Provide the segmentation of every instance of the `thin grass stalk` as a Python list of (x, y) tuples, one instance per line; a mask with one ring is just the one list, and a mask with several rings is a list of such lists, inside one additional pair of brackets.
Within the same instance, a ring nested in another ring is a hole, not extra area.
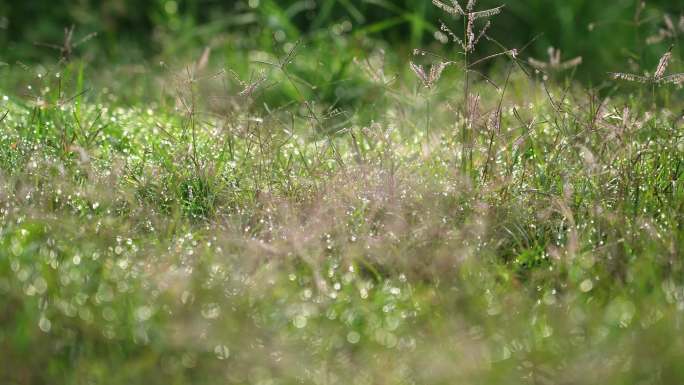
[(431, 118), (431, 92), (429, 92), (426, 99), (426, 139), (429, 143), (430, 138)]
[[(461, 155), (462, 159), (462, 171), (465, 175), (468, 171), (467, 166), (467, 161), (468, 157), (467, 152), (467, 133), (470, 116), (469, 101), (469, 60), (468, 49), (467, 46), (464, 50), (464, 120), (462, 128), (462, 151)], [(464, 37), (467, 33), (467, 17), (463, 17), (463, 21)]]

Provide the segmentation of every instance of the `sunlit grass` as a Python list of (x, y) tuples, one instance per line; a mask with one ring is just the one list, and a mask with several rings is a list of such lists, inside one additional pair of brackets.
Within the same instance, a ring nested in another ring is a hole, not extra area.
[[(645, 98), (625, 95), (606, 97), (578, 86), (564, 87), (543, 83), (515, 68), (491, 79), (501, 87), (475, 81), (470, 92), (481, 97), (465, 119), (460, 112), (462, 77), (448, 68), (434, 85), (429, 112), (422, 89), (402, 69), (346, 63), (354, 69), (308, 76), (328, 66), (294, 44), (283, 55), (252, 54), (259, 59), (239, 74), (210, 65), (165, 66), (127, 80), (128, 89), (107, 82), (118, 77), (107, 73), (89, 74), (79, 61), (40, 69), (3, 68), (9, 79), (0, 93), (0, 308), (0, 379), (8, 383), (258, 383), (373, 384), (426, 383), (676, 383), (682, 379), (684, 287), (681, 251), (684, 241), (684, 190), (681, 181), (684, 141), (676, 88), (647, 92)], [(460, 131), (469, 120), (469, 148), (464, 150)], [(462, 168), (465, 150), (470, 156), (468, 169)]]

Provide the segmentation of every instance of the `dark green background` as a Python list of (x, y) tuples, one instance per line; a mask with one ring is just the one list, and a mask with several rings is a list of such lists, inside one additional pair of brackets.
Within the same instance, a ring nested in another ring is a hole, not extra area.
[[(441, 20), (449, 17), (424, 0), (260, 0), (258, 6), (250, 7), (247, 0), (231, 1), (203, 0), (170, 2), (166, 0), (118, 0), (96, 1), (39, 0), (13, 1), (4, 0), (0, 5), (0, 61), (10, 63), (18, 60), (29, 63), (45, 60), (55, 55), (55, 51), (35, 45), (35, 43), (59, 43), (65, 26), (76, 25), (76, 40), (90, 32), (99, 32), (98, 37), (79, 50), (95, 52), (100, 61), (134, 62), (167, 54), (180, 54), (222, 37), (225, 49), (274, 49), (273, 34), (277, 32), (289, 42), (304, 37), (324, 45), (330, 32), (341, 25), (353, 27), (345, 34), (353, 41), (384, 41), (398, 53), (407, 53), (416, 46), (425, 47), (436, 43), (433, 34)], [(656, 32), (662, 22), (662, 12), (668, 12), (678, 18), (684, 8), (684, 0), (650, 0), (643, 17), (651, 20), (639, 28), (632, 26), (636, 0), (592, 0), (481, 0), (480, 8), (505, 3), (506, 11), (494, 20), (493, 35), (509, 47), (519, 47), (542, 33), (525, 55), (545, 59), (548, 45), (562, 48), (565, 57), (584, 56), (586, 60), (579, 77), (586, 79), (600, 78), (606, 71), (624, 69), (626, 61), (631, 58), (648, 68), (653, 65), (668, 43), (657, 46), (645, 47), (645, 37)]]

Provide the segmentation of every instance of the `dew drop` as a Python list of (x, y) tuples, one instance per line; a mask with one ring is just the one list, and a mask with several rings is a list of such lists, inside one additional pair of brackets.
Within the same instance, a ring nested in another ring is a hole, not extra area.
[(216, 303), (210, 303), (203, 306), (201, 312), (202, 316), (207, 319), (215, 319), (219, 317), (221, 311), (220, 306)]
[(355, 344), (359, 342), (361, 337), (359, 333), (354, 331), (352, 331), (347, 334), (347, 341), (352, 344)]
[(137, 309), (136, 308), (135, 316), (138, 321), (146, 321), (150, 319), (152, 315), (152, 310), (150, 307), (146, 306), (142, 306)]
[(184, 305), (189, 303), (193, 301), (194, 300), (194, 296), (188, 291), (184, 291), (181, 296), (181, 301)]
[(580, 285), (580, 290), (585, 293), (591, 291), (593, 288), (593, 282), (590, 280), (592, 279), (585, 279)]
[(293, 323), (296, 328), (301, 329), (305, 327), (306, 327), (307, 321), (307, 320), (306, 316), (300, 314), (300, 315), (295, 316), (294, 320), (293, 318)]
[(43, 277), (39, 277), (34, 280), (33, 285), (35, 289), (36, 293), (41, 295), (45, 293), (47, 290), (48, 286), (46, 281)]
[(230, 355), (230, 351), (228, 347), (224, 345), (216, 345), (214, 349), (214, 352), (216, 356), (219, 360), (224, 360), (228, 359)]
[(51, 321), (44, 316), (41, 316), (38, 325), (41, 331), (48, 333), (51, 329)]

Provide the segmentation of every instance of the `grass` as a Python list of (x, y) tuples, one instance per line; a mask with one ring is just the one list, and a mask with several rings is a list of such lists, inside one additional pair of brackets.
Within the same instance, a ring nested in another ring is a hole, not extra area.
[[(600, 383), (679, 383), (684, 379), (682, 329), (684, 314), (684, 188), (681, 183), (684, 142), (679, 89), (620, 90), (620, 83), (598, 90), (536, 78), (523, 59), (509, 56), (489, 78), (493, 84), (469, 79), (450, 65), (426, 95), (408, 67), (396, 67), (378, 51), (368, 51), (369, 60), (339, 63), (309, 47), (292, 43), (282, 54), (253, 53), (251, 62), (235, 62), (238, 73), (220, 69), (215, 60), (184, 66), (167, 65), (136, 77), (125, 68), (90, 68), (80, 60), (34, 68), (3, 66), (0, 93), (0, 327), (0, 381), (7, 384), (88, 383), (211, 384), (215, 383), (304, 384)], [(460, 105), (466, 85), (467, 114)], [(467, 126), (468, 148), (461, 141)]]

